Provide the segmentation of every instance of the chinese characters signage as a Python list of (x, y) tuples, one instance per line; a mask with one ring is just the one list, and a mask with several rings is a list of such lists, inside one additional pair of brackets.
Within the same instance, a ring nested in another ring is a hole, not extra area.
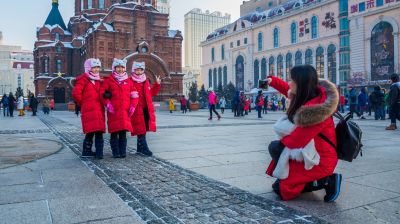
[(310, 32), (309, 25), (309, 19), (307, 18), (299, 22), (299, 37), (303, 37), (304, 35), (309, 33)]
[(333, 12), (330, 12), (326, 13), (324, 21), (322, 23), (323, 26), (328, 29), (328, 28), (331, 29), (335, 29), (336, 27), (336, 22), (334, 17), (334, 13)]
[(387, 4), (397, 1), (398, 2), (400, 2), (400, 0), (367, 0), (350, 6), (350, 13), (364, 12), (367, 9), (369, 9), (382, 6), (384, 3)]

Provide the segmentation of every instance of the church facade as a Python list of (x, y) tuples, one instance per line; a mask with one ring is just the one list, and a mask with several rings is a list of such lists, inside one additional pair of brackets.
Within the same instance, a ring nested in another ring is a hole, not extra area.
[(126, 59), (128, 62), (127, 71), (131, 72), (132, 61), (146, 61), (146, 74), (151, 82), (155, 82), (155, 76), (161, 76), (163, 80), (160, 94), (154, 100), (161, 101), (182, 93), (182, 43), (183, 39), (180, 31), (174, 30), (169, 30), (168, 20), (168, 14), (160, 13), (156, 8), (156, 0), (129, 1), (119, 0), (75, 0), (75, 15), (70, 18), (68, 25), (65, 24), (58, 9), (58, 0), (52, 0), (52, 9), (43, 26), (37, 29), (37, 40), (34, 47), (35, 78), (36, 94), (39, 98), (49, 97), (54, 99), (56, 103), (66, 103), (71, 101), (71, 93), (75, 77), (83, 73), (83, 63), (88, 58), (100, 58), (103, 67), (100, 73), (104, 76), (110, 75), (112, 62), (114, 58)]

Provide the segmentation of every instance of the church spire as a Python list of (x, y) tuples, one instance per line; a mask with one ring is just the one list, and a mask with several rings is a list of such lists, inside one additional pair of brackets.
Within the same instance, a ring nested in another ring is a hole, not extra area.
[(55, 25), (59, 25), (62, 29), (67, 30), (66, 26), (60, 13), (58, 7), (59, 5), (58, 0), (52, 0), (52, 8), (46, 20), (44, 25), (48, 25), (52, 26)]

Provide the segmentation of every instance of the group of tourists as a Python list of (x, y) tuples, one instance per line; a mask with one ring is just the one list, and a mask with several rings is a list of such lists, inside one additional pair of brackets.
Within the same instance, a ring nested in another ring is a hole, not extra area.
[[(6, 117), (14, 117), (14, 110), (17, 109), (19, 113), (18, 116), (23, 117), (21, 116), (25, 116), (25, 111), (27, 107), (28, 106), (29, 106), (29, 110), (32, 112), (32, 116), (37, 116), (39, 101), (32, 92), (29, 95), (28, 100), (25, 100), (23, 96), (21, 95), (17, 97), (13, 97), (15, 96), (10, 92), (9, 95), (4, 94), (1, 99), (0, 103), (2, 107), (3, 111), (3, 116)], [(52, 101), (47, 98), (43, 100), (43, 110), (45, 114), (47, 113), (48, 115), (50, 108), (54, 107), (55, 106), (52, 107)], [(53, 100), (53, 104), (54, 106), (54, 102)]]
[[(72, 95), (76, 103), (80, 106), (82, 126), (85, 137), (83, 142), (82, 157), (94, 157), (98, 159), (102, 159), (104, 145), (103, 134), (106, 130), (105, 121), (105, 114), (107, 114), (107, 123), (108, 131), (111, 135), (110, 142), (113, 158), (125, 158), (127, 145), (127, 133), (137, 137), (137, 152), (141, 153), (147, 156), (153, 156), (146, 141), (146, 133), (149, 131), (156, 132), (156, 118), (153, 104), (152, 97), (157, 95), (160, 89), (161, 80), (159, 76), (156, 77), (156, 83), (151, 85), (146, 75), (144, 62), (133, 62), (131, 74), (126, 73), (126, 60), (114, 59), (112, 66), (112, 73), (109, 77), (102, 78), (99, 73), (102, 66), (100, 60), (92, 58), (85, 61), (85, 73), (77, 77), (74, 89)], [(92, 151), (93, 139), (94, 137), (95, 152)]]

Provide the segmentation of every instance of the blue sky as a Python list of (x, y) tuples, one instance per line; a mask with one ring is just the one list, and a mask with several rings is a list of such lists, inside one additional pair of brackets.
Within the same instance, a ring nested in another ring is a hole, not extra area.
[[(23, 49), (32, 50), (36, 37), (36, 28), (42, 26), (51, 8), (51, 0), (1, 0), (0, 7), (0, 29), (3, 33), (3, 43), (11, 45), (19, 45), (23, 47)], [(184, 14), (194, 8), (201, 8), (202, 10), (219, 11), (231, 14), (233, 20), (237, 19), (240, 14), (240, 5), (244, 0), (171, 0), (171, 10), (170, 19), (171, 29), (178, 29), (183, 31), (184, 23)], [(59, 0), (60, 5), (59, 9), (64, 19), (64, 21), (67, 25), (69, 19), (74, 13), (74, 0)]]

